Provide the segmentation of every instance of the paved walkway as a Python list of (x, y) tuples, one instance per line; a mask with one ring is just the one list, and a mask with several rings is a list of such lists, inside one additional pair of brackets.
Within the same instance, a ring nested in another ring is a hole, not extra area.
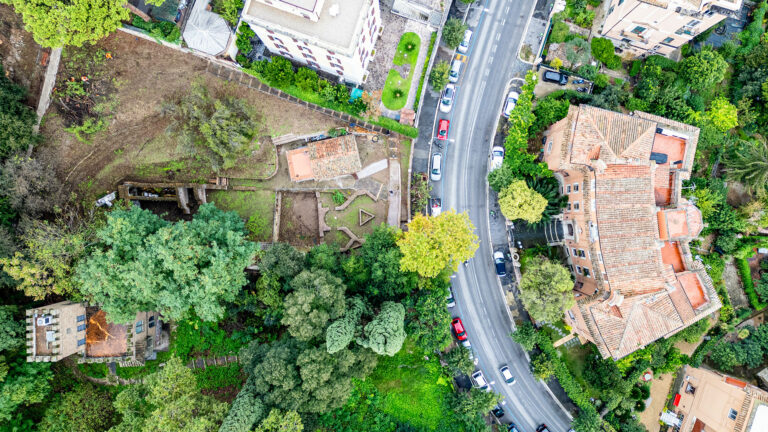
[(52, 49), (48, 65), (45, 74), (44, 81), (37, 109), (37, 123), (34, 128), (34, 130), (37, 134), (42, 119), (50, 104), (50, 97), (55, 84), (62, 53), (62, 48)]
[(356, 174), (358, 178), (364, 178), (372, 175), (386, 168), (387, 168), (387, 159), (382, 159), (372, 163), (365, 167)]
[(387, 222), (389, 226), (399, 227), (401, 219), (401, 170), (399, 158), (399, 142), (396, 140), (388, 140), (389, 150), (389, 188)]

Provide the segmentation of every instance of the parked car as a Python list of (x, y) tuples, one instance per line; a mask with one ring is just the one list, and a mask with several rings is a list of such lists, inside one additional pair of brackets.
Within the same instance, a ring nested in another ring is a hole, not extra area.
[(437, 139), (440, 140), (447, 140), (448, 133), (449, 129), (450, 121), (446, 119), (441, 119), (438, 123), (438, 132)]
[(468, 339), (464, 339), (466, 340), (461, 341), (461, 345), (466, 348), (469, 349), (471, 349), (471, 344), (469, 340)]
[(471, 41), (472, 31), (468, 29), (464, 32), (464, 37), (461, 43), (458, 48), (459, 53), (465, 53), (468, 51), (470, 42)]
[(440, 198), (433, 198), (432, 201), (430, 208), (430, 214), (433, 216), (437, 216), (441, 213), (442, 207)]
[(456, 306), (455, 300), (451, 291), (449, 289), (449, 293), (446, 300), (447, 300), (447, 306), (448, 308), (452, 308)]
[(500, 368), (500, 372), (502, 376), (502, 377), (507, 384), (514, 384), (516, 381), (514, 377), (511, 373), (508, 366), (506, 365), (505, 365)]
[(568, 76), (562, 73), (554, 71), (548, 70), (543, 73), (543, 80), (549, 82), (557, 83), (558, 84), (563, 85), (567, 84), (568, 80)]
[(494, 146), (491, 151), (491, 171), (499, 168), (502, 166), (505, 154), (505, 148), (501, 146)]
[(503, 110), (503, 116), (507, 118), (509, 117), (511, 112), (514, 108), (519, 97), (519, 93), (514, 91), (510, 91), (507, 96), (505, 104)]
[(502, 418), (503, 417), (505, 413), (503, 409), (500, 405), (496, 405), (492, 410), (493, 415), (498, 418)]
[(572, 81), (572, 84), (582, 84), (586, 81), (583, 79), (576, 79)]
[(579, 92), (583, 93), (587, 93), (589, 90), (589, 88), (587, 87), (578, 87), (576, 90)]
[(499, 251), (495, 251), (493, 255), (496, 272), (499, 277), (503, 277), (506, 276), (505, 258), (503, 252)]
[(453, 60), (449, 74), (449, 81), (450, 83), (454, 83), (458, 82), (463, 63), (463, 62), (457, 59)]
[(471, 376), (472, 382), (475, 387), (480, 389), (489, 390), (489, 386), (481, 370), (476, 370)]
[(448, 84), (443, 92), (443, 95), (441, 99), (440, 107), (440, 111), (446, 113), (450, 112), (453, 102), (455, 94), (455, 86), (452, 84)]
[(519, 431), (514, 423), (511, 423), (507, 425), (507, 432), (519, 432)]
[(442, 160), (442, 156), (439, 152), (432, 155), (432, 168), (430, 172), (430, 179), (436, 182), (441, 180), (442, 172), (442, 166), (441, 168)]
[(536, 432), (550, 432), (546, 424), (541, 424), (541, 425), (537, 427)]
[(463, 341), (467, 339), (467, 335), (461, 319), (457, 317), (452, 320), (451, 323), (452, 329), (456, 336), (459, 341)]

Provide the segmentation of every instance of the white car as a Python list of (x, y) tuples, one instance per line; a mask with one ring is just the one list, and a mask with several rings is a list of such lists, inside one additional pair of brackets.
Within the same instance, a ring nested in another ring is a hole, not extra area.
[(442, 156), (439, 152), (432, 155), (432, 168), (430, 172), (430, 179), (436, 182), (441, 180), (442, 172), (441, 166), (442, 162)]
[(507, 118), (509, 117), (511, 112), (514, 108), (519, 97), (519, 93), (514, 91), (510, 91), (507, 96), (505, 104), (503, 110), (503, 116)]
[(449, 74), (449, 81), (450, 83), (454, 83), (458, 82), (463, 62), (457, 59), (452, 62), (451, 67)]
[(452, 292), (449, 291), (449, 293), (447, 297), (447, 307), (450, 308), (456, 307), (455, 306), (456, 304)]
[(516, 381), (514, 377), (511, 373), (508, 366), (506, 365), (505, 365), (500, 368), (500, 372), (505, 382), (510, 385), (514, 384)]
[(465, 53), (468, 51), (470, 42), (471, 41), (472, 31), (468, 29), (464, 32), (464, 37), (461, 43), (458, 48), (459, 53)]
[(440, 198), (434, 198), (430, 207), (430, 214), (433, 216), (439, 216), (441, 213), (442, 207)]
[(440, 104), (440, 111), (446, 113), (450, 112), (452, 107), (453, 102), (455, 95), (455, 88), (454, 84), (448, 84), (445, 89), (442, 96)]
[(471, 348), (471, 344), (469, 340), (468, 339), (464, 339), (466, 340), (461, 341), (461, 345), (466, 348), (469, 349)]
[(473, 385), (477, 388), (485, 390), (490, 392), (490, 388), (487, 381), (483, 375), (482, 371), (478, 370), (471, 375)]
[(501, 146), (494, 146), (491, 151), (491, 171), (498, 169), (502, 166), (505, 154), (505, 148)]

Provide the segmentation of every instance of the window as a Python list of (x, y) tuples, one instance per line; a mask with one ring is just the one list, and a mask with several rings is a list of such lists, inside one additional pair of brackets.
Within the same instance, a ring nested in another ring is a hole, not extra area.
[(583, 268), (583, 273), (585, 277), (591, 277), (590, 272), (590, 271), (587, 267)]
[(80, 324), (82, 325), (78, 325), (77, 330), (79, 332), (87, 330), (86, 329), (86, 325), (84, 324)]
[(582, 258), (585, 258), (586, 256), (585, 251), (583, 249), (579, 249), (578, 252), (578, 256)]
[(312, 50), (307, 47), (303, 46), (298, 46), (299, 50), (305, 51), (310, 54), (312, 54)]
[(135, 333), (138, 334), (142, 333), (143, 331), (143, 321), (139, 320), (141, 321), (136, 322), (135, 329)]
[(645, 27), (641, 26), (635, 26), (635, 27), (631, 32), (637, 35), (641, 35), (646, 29)]
[(71, 328), (67, 328), (66, 331), (67, 334), (71, 334)]
[(662, 43), (667, 44), (669, 44), (673, 42), (674, 40), (674, 38), (670, 37), (666, 37), (662, 42)]
[(578, 256), (578, 250), (576, 248), (572, 248), (572, 255), (574, 256)]
[(578, 211), (580, 208), (579, 202), (575, 202), (573, 206), (574, 210), (574, 211)]
[(569, 201), (566, 206), (566, 210), (569, 211), (571, 210), (571, 204)]
[(284, 51), (279, 51), (279, 53), (281, 56), (293, 59), (293, 56), (290, 54)]
[(77, 316), (77, 322), (84, 322), (86, 318), (86, 315), (81, 315)]
[(288, 51), (286, 47), (280, 44), (276, 44), (275, 47), (279, 50), (284, 51)]
[(567, 185), (566, 188), (566, 193), (569, 194), (571, 193), (571, 185)]
[(614, 10), (614, 6), (611, 6), (608, 11), (607, 14), (608, 15), (610, 15)]
[(86, 339), (84, 338), (77, 341), (77, 347), (82, 346), (86, 344)]
[(576, 182), (573, 186), (573, 190), (574, 192), (578, 192), (579, 190), (579, 184), (577, 183)]
[(549, 141), (547, 148), (547, 153), (550, 153), (552, 149), (553, 143), (553, 141)]
[(622, 5), (624, 2), (624, 0), (619, 0), (618, 5)]
[(691, 20), (688, 24), (685, 25), (688, 27), (695, 27), (702, 22), (698, 20), (693, 19), (695, 20)]
[(734, 420), (737, 418), (738, 412), (731, 408), (728, 415), (729, 419)]
[(583, 270), (581, 266), (576, 266), (576, 270), (579, 275), (583, 274)]
[(148, 326), (149, 328), (153, 328), (155, 325), (155, 317), (153, 314), (151, 317), (150, 315), (148, 322)]

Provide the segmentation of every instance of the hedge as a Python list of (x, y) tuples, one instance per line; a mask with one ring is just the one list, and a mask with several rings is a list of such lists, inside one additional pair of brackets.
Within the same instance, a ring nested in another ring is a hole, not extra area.
[(749, 300), (751, 306), (758, 311), (764, 309), (768, 304), (760, 301), (755, 289), (755, 284), (752, 278), (748, 261), (743, 258), (736, 258), (735, 263), (743, 284), (744, 286), (744, 290)]
[(432, 32), (428, 48), (425, 62), (422, 71), (417, 92), (413, 106), (413, 111), (418, 111), (420, 101), (424, 85), (424, 82), (433, 51), (435, 42), (436, 40), (437, 32)]
[(181, 39), (181, 33), (179, 27), (174, 23), (166, 21), (152, 21), (148, 22), (136, 15), (133, 15), (131, 25), (141, 30), (145, 33), (157, 39), (180, 45)]

